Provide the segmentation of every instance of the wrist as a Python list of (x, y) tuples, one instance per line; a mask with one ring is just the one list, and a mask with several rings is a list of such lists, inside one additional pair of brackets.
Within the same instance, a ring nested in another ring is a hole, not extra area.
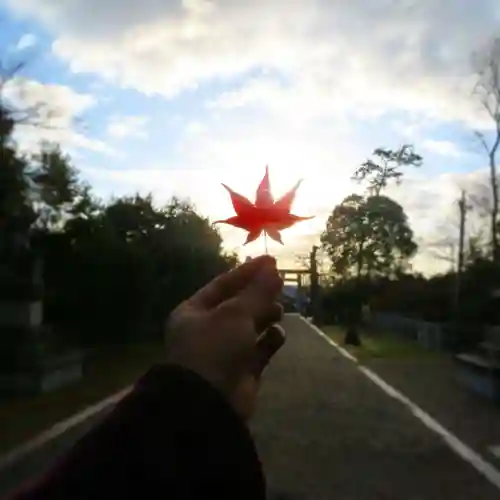
[(172, 356), (172, 355), (165, 358), (164, 365), (169, 366), (176, 366), (195, 374), (209, 384), (220, 393), (227, 397), (229, 392), (228, 388), (223, 376), (218, 371), (213, 369), (205, 363), (195, 362), (191, 360), (184, 359), (178, 356)]

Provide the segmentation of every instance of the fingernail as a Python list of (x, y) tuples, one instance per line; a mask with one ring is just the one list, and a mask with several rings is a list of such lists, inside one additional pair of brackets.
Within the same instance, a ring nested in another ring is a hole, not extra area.
[(270, 255), (266, 254), (256, 258), (260, 259), (260, 260), (267, 265), (267, 264), (271, 264), (275, 265), (276, 263), (276, 258)]

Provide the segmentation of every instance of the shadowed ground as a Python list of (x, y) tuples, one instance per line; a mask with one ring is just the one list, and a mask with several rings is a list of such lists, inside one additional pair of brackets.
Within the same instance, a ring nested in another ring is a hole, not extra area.
[[(426, 428), (400, 404), (387, 396), (298, 317), (288, 316), (283, 323), (289, 337), (287, 343), (265, 375), (258, 416), (252, 425), (271, 490), (287, 494), (286, 499), (308, 500), (435, 499), (470, 499), (491, 500), (500, 498), (500, 492), (463, 460), (459, 458), (433, 433)], [(0, 471), (0, 497), (10, 488), (39, 471), (95, 422), (94, 418), (50, 443), (10, 469)]]
[(96, 416), (90, 418), (83, 423), (72, 428), (32, 453), (27, 457), (12, 466), (0, 471), (0, 498), (12, 489), (17, 487), (32, 476), (39, 473), (43, 470), (60, 454), (66, 450), (93, 425), (102, 417), (105, 412), (100, 415)]
[(316, 500), (377, 499), (476, 499), (487, 500), (500, 498), (500, 492), (467, 463), (453, 453), (436, 435), (426, 428), (401, 404), (391, 399), (356, 369), (354, 364), (341, 356), (298, 317), (288, 316), (284, 322), (288, 337), (287, 343), (265, 375), (258, 416), (253, 424), (254, 431), (271, 490), (289, 493), (291, 498)]

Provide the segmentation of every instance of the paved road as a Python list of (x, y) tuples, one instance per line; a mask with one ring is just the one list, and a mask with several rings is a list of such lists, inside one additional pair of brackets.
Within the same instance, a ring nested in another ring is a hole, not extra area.
[(74, 427), (57, 438), (51, 441), (34, 452), (27, 457), (8, 468), (0, 470), (0, 498), (7, 494), (7, 492), (17, 487), (28, 479), (44, 470), (55, 458), (66, 450), (107, 412), (105, 410), (102, 414), (91, 417), (83, 423)]
[(500, 498), (500, 492), (467, 463), (457, 456), (431, 431), (426, 428), (402, 405), (385, 394), (298, 317), (289, 316), (284, 321), (289, 340), (267, 372), (261, 395), (260, 411), (253, 425), (258, 445), (271, 489), (290, 493), (292, 498), (314, 500), (370, 500), (374, 499), (425, 500), (491, 500)]
[[(292, 500), (362, 500), (383, 499), (406, 500), (439, 500), (451, 498), (455, 500), (499, 500), (500, 492), (469, 465), (457, 456), (433, 433), (426, 428), (406, 409), (381, 391), (298, 317), (289, 316), (284, 320), (289, 340), (267, 372), (260, 402), (260, 412), (252, 425), (268, 478), (271, 490), (289, 493)], [(10, 469), (0, 473), (0, 497), (9, 489), (40, 470), (95, 422), (95, 418), (62, 436)]]

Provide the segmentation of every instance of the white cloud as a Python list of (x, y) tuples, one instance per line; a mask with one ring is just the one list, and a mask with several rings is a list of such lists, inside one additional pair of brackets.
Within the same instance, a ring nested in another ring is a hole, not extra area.
[(185, 133), (189, 136), (198, 136), (203, 133), (206, 129), (202, 122), (201, 122), (197, 120), (193, 120), (195, 121), (191, 121), (186, 125), (185, 129)]
[(35, 46), (38, 42), (38, 38), (34, 34), (30, 33), (25, 33), (27, 34), (22, 35), (18, 41), (16, 46), (16, 50), (19, 51), (23, 51)]
[(423, 148), (435, 153), (439, 154), (443, 156), (454, 157), (461, 157), (464, 153), (454, 142), (443, 140), (425, 139), (422, 144)]
[(55, 137), (54, 141), (64, 145), (70, 148), (82, 149), (115, 157), (124, 156), (101, 140), (95, 138), (91, 138), (82, 134), (73, 131), (68, 133), (66, 137), (60, 135)]
[[(69, 150), (84, 149), (111, 155), (115, 154), (114, 150), (98, 139), (89, 137), (78, 131), (78, 121), (87, 110), (96, 105), (97, 101), (93, 95), (77, 92), (68, 86), (55, 84), (44, 84), (40, 82), (20, 77), (8, 81), (3, 90), (3, 96), (14, 110), (32, 110), (28, 113), (21, 113), (21, 116), (31, 117), (17, 126), (14, 137), (22, 150), (29, 151), (37, 148), (40, 141), (45, 140), (58, 143)], [(37, 123), (36, 127), (32, 123)]]
[(361, 0), (349, 3), (326, 0), (255, 0), (251, 2), (228, 0), (194, 0), (179, 2), (151, 0), (122, 2), (117, 0), (89, 0), (84, 3), (66, 0), (55, 3), (50, 0), (9, 0), (13, 9), (38, 18), (57, 34), (53, 52), (69, 62), (73, 70), (95, 72), (122, 85), (168, 96), (217, 78), (231, 78), (257, 68), (265, 68), (285, 76), (290, 85), (281, 89), (272, 84), (264, 89), (252, 82), (251, 94), (260, 93), (259, 99), (273, 103), (279, 93), (278, 105), (293, 113), (298, 108), (334, 113), (378, 114), (393, 109), (426, 114), (434, 118), (457, 120), (478, 121), (480, 116), (470, 97), (469, 58), (471, 51), (497, 30), (500, 6), (496, 0), (442, 0), (404, 1), (400, 2)]
[(134, 137), (143, 139), (147, 137), (147, 133), (145, 129), (149, 119), (145, 116), (114, 116), (109, 121), (107, 128), (107, 134), (114, 139), (123, 139), (129, 137)]
[(3, 90), (3, 95), (15, 108), (26, 109), (38, 108), (42, 105), (40, 112), (44, 113), (49, 126), (60, 128), (65, 128), (71, 125), (75, 119), (85, 111), (96, 104), (96, 100), (91, 94), (78, 93), (68, 86), (55, 84), (44, 84), (38, 81), (20, 77), (16, 77), (9, 81), (5, 86)]
[(91, 138), (83, 134), (71, 129), (55, 129), (22, 125), (17, 127), (14, 137), (21, 151), (31, 152), (37, 150), (41, 141), (47, 141), (61, 145), (72, 157), (76, 156), (79, 150), (84, 150), (115, 157), (120, 155), (115, 150), (99, 139)]
[(277, 81), (267, 76), (259, 78), (254, 78), (247, 82), (244, 87), (229, 91), (224, 92), (214, 99), (207, 103), (207, 107), (211, 109), (232, 109), (244, 107), (255, 103), (259, 104), (264, 101), (274, 103), (280, 96), (284, 89)]

